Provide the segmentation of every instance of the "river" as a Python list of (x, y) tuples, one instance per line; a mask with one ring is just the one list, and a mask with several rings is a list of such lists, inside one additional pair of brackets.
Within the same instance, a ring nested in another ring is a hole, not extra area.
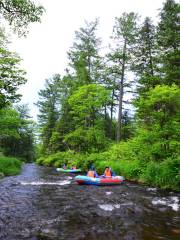
[(118, 186), (84, 186), (77, 185), (74, 181), (74, 175), (70, 174), (59, 173), (53, 168), (44, 167), (33, 164), (25, 164), (22, 173), (17, 176), (6, 177), (0, 181), (0, 240), (62, 240), (66, 239), (71, 240), (157, 240), (176, 240), (180, 239), (180, 205), (179, 198), (180, 194), (172, 192), (165, 192), (159, 189), (126, 182), (125, 184)]

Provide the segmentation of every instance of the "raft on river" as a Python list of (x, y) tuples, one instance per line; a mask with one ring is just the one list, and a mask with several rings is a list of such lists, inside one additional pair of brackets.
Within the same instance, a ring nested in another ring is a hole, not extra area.
[(69, 169), (57, 168), (56, 170), (60, 172), (69, 173), (77, 173), (81, 172), (81, 169)]
[(124, 180), (124, 177), (120, 176), (110, 177), (112, 178), (106, 178), (102, 177), (96, 178), (89, 177), (87, 176), (79, 175), (75, 177), (75, 180), (78, 184), (83, 185), (95, 185), (99, 186), (103, 185), (101, 186), (112, 185), (117, 185), (121, 184)]

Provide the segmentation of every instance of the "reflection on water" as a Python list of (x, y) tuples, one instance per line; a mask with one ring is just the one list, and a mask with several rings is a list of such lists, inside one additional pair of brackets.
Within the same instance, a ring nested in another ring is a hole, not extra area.
[(109, 186), (105, 187), (89, 186), (80, 186), (75, 183), (71, 174), (57, 172), (55, 169), (51, 168), (37, 166), (33, 164), (26, 164), (21, 175), (13, 177), (7, 177), (0, 181), (0, 240), (62, 240), (66, 239), (73, 240), (110, 240), (155, 240), (159, 239), (170, 240), (176, 240), (180, 239), (180, 234), (179, 227), (180, 223), (179, 212), (179, 194), (171, 192), (164, 192), (157, 189), (128, 183), (120, 186)]

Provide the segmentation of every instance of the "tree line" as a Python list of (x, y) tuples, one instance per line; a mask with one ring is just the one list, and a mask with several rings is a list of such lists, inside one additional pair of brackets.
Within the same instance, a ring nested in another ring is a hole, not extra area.
[[(26, 76), (26, 72), (20, 67), (21, 59), (17, 53), (8, 50), (9, 39), (2, 24), (0, 26), (0, 155), (14, 156), (26, 161), (33, 161), (35, 158), (35, 131), (36, 127), (29, 114), (29, 110), (27, 104), (17, 105), (17, 103), (21, 98), (21, 94), (18, 93), (19, 87), (27, 82)], [(15, 1), (9, 0), (0, 0), (0, 18), (8, 23), (12, 31), (22, 37), (28, 33), (28, 24), (35, 22), (40, 22), (40, 19), (45, 9), (40, 5), (35, 5), (32, 1), (28, 0)], [(16, 164), (17, 160), (6, 158), (1, 158), (1, 167), (0, 172), (6, 171), (9, 162), (10, 168), (12, 167), (14, 162)], [(8, 173), (15, 172), (19, 172), (10, 169)]]
[[(39, 109), (38, 119), (40, 132), (41, 146), (41, 154), (47, 155), (61, 151), (73, 150), (77, 153), (84, 153), (101, 152), (107, 149), (116, 142), (128, 141), (137, 136), (142, 139), (142, 144), (147, 143), (152, 148), (150, 150), (154, 160), (169, 157), (173, 154), (177, 153), (179, 128), (178, 124), (179, 118), (178, 112), (179, 104), (179, 67), (180, 63), (179, 50), (179, 15), (180, 5), (173, 0), (167, 0), (159, 12), (159, 22), (154, 26), (152, 19), (147, 16), (142, 23), (139, 17), (135, 12), (125, 13), (115, 19), (111, 41), (106, 52), (102, 51), (102, 44), (101, 39), (97, 37), (97, 31), (99, 22), (98, 18), (91, 22), (85, 22), (85, 26), (76, 31), (73, 46), (69, 49), (68, 54), (69, 63), (63, 76), (59, 74), (55, 74), (50, 78), (46, 80), (44, 89), (39, 91), (39, 100), (36, 104)], [(127, 97), (131, 94), (131, 98)]]
[[(86, 154), (87, 160), (98, 159), (100, 165), (103, 165), (103, 160), (111, 159), (115, 167), (118, 160), (126, 160), (117, 165), (121, 167), (120, 173), (132, 177), (142, 176), (146, 171), (146, 179), (153, 180), (149, 176), (156, 170), (159, 177), (162, 172), (164, 176), (157, 179), (159, 185), (168, 184), (167, 182), (162, 184), (162, 179), (168, 179), (166, 170), (170, 169), (168, 183), (173, 179), (172, 184), (176, 190), (177, 181), (174, 180), (179, 168), (179, 94), (179, 13), (180, 5), (173, 0), (167, 0), (159, 12), (159, 21), (155, 26), (148, 16), (142, 23), (135, 12), (125, 13), (115, 19), (111, 40), (106, 51), (102, 51), (102, 40), (96, 36), (99, 24), (98, 18), (91, 22), (85, 22), (85, 26), (76, 31), (73, 45), (68, 52), (69, 63), (63, 76), (55, 74), (47, 80), (44, 89), (39, 90), (39, 99), (36, 104), (39, 109), (38, 119), (40, 144), (36, 144), (37, 127), (30, 117), (28, 111), (28, 106), (14, 104), (19, 101), (21, 97), (18, 92), (19, 87), (27, 82), (26, 73), (20, 66), (21, 59), (17, 54), (8, 50), (8, 39), (2, 27), (0, 31), (0, 149), (2, 153), (31, 161), (35, 158), (35, 147), (41, 155), (61, 154), (65, 156), (70, 149), (72, 159), (75, 154)], [(42, 6), (36, 6), (30, 0), (16, 1), (2, 0), (0, 3), (1, 17), (7, 20), (14, 31), (21, 36), (27, 34), (28, 30), (27, 25), (32, 22), (38, 22), (44, 10)], [(85, 155), (81, 155), (83, 160)]]

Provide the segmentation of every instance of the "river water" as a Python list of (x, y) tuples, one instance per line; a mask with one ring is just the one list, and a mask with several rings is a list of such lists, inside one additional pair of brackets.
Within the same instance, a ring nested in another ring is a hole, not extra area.
[(157, 189), (130, 183), (126, 183), (119, 186), (83, 186), (77, 185), (74, 181), (74, 175), (61, 173), (52, 168), (37, 166), (34, 164), (25, 164), (21, 175), (17, 176), (9, 177), (0, 180), (0, 240), (86, 240), (153, 240), (157, 239), (164, 240), (176, 240), (180, 239), (180, 209), (179, 194), (171, 192), (164, 192)]

